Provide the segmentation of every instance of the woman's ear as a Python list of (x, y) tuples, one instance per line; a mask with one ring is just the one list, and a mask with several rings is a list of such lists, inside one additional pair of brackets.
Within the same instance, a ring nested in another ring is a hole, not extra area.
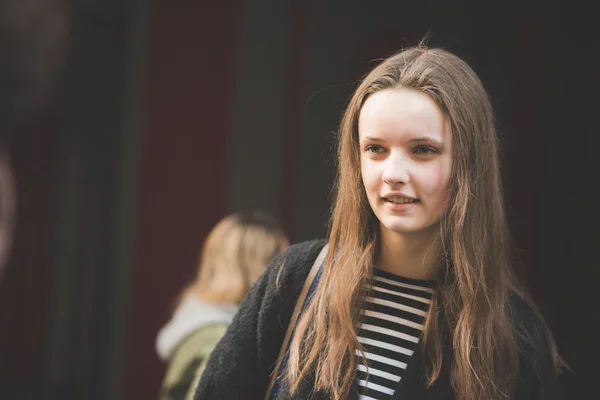
[(0, 156), (0, 278), (1, 276), (11, 247), (16, 211), (16, 189), (12, 171), (4, 156)]

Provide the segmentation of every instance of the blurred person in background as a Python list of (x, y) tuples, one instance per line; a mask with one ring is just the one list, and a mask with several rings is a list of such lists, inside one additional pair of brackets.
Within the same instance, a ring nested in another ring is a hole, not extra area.
[(249, 290), (264, 271), (271, 260), (289, 244), (287, 237), (278, 223), (274, 218), (260, 211), (234, 213), (222, 219), (211, 231), (204, 242), (200, 256), (196, 279), (180, 292), (178, 304), (171, 319), (159, 332), (156, 343), (157, 351), (160, 358), (168, 364), (160, 395), (161, 400), (179, 400), (192, 397), (195, 383), (204, 370), (208, 356), (223, 335)]
[(9, 157), (9, 140), (18, 133), (20, 125), (44, 105), (52, 88), (54, 79), (61, 63), (67, 37), (68, 15), (66, 4), (64, 0), (39, 0), (34, 2), (18, 0), (0, 0), (0, 279), (11, 243), (16, 207), (16, 189)]

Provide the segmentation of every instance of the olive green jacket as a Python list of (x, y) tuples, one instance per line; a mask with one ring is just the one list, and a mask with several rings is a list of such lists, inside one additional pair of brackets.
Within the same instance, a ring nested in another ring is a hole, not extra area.
[(213, 349), (224, 334), (227, 328), (227, 324), (215, 324), (198, 329), (190, 334), (176, 349), (168, 365), (161, 389), (161, 400), (177, 400), (192, 399), (196, 384), (204, 370), (208, 357)]
[(184, 400), (192, 397), (197, 382), (204, 369), (209, 355), (223, 335), (238, 309), (238, 305), (228, 304), (215, 304), (206, 302), (194, 296), (190, 295), (183, 300), (167, 323), (158, 334), (156, 342), (156, 348), (159, 358), (166, 363), (166, 371), (160, 393), (160, 400)]

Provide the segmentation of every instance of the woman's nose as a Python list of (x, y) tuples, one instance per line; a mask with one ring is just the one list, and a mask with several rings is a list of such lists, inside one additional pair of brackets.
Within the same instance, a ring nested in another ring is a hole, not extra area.
[(385, 168), (383, 172), (382, 177), (383, 181), (389, 184), (407, 183), (410, 179), (410, 175), (408, 171), (409, 165), (409, 161), (404, 158), (404, 157), (397, 153), (392, 153), (386, 161)]

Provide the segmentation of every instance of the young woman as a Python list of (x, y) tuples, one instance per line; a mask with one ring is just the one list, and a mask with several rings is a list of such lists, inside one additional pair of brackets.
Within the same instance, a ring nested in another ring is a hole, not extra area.
[(209, 354), (222, 336), (249, 290), (273, 258), (288, 245), (288, 240), (276, 221), (270, 216), (258, 211), (235, 213), (224, 218), (214, 227), (206, 239), (202, 251), (196, 280), (182, 291), (179, 304), (172, 318), (160, 332), (157, 339), (157, 351), (162, 361), (169, 362), (161, 393), (161, 400), (181, 400), (192, 397), (194, 388), (192, 384), (203, 371)]
[[(457, 399), (461, 400), (562, 399), (557, 374), (561, 362), (549, 330), (513, 270), (502, 195), (497, 140), (490, 101), (478, 77), (466, 63), (449, 52), (419, 46), (389, 57), (366, 76), (352, 97), (340, 125), (335, 203), (328, 238), (329, 250), (311, 300), (297, 321), (279, 381), (278, 399)], [(278, 361), (279, 352), (294, 306), (312, 265), (325, 241), (298, 243), (279, 256), (258, 281), (210, 359), (195, 394), (195, 399), (263, 399)]]

